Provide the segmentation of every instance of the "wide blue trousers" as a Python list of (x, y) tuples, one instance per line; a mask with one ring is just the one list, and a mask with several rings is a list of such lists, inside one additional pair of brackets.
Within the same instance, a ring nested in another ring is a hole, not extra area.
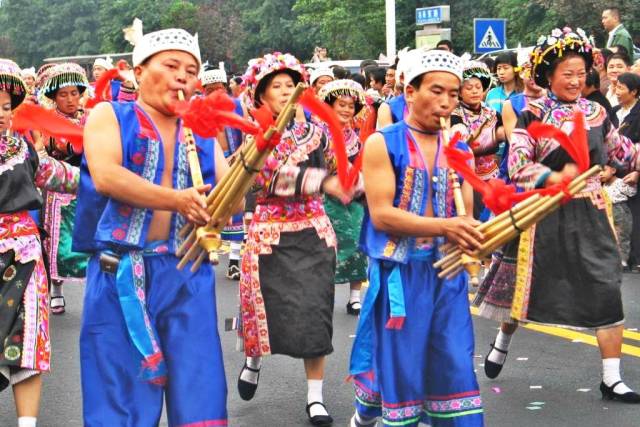
[[(429, 423), (434, 427), (483, 427), (483, 409), (473, 365), (474, 338), (465, 276), (461, 274), (451, 280), (437, 279), (437, 272), (432, 266), (433, 259), (423, 260), (411, 260), (407, 265), (380, 261), (380, 269), (370, 269), (370, 274), (380, 274), (378, 278), (370, 277), (370, 281), (380, 279), (380, 289), (376, 296), (367, 294), (365, 298), (375, 298), (373, 309), (373, 371), (354, 376), (356, 410), (365, 418), (382, 417), (383, 425), (404, 426), (417, 426), (420, 421)], [(389, 279), (393, 268), (399, 268), (406, 313), (405, 325), (400, 329), (390, 329), (386, 327), (390, 314)]]
[(169, 425), (173, 427), (210, 427), (227, 425), (226, 397), (227, 393), (221, 346), (217, 326), (215, 279), (211, 266), (204, 264), (196, 274), (176, 270), (178, 259), (172, 255), (145, 257), (146, 289), (147, 307), (151, 321), (155, 327), (168, 370), (167, 382), (164, 387), (147, 383), (139, 378), (140, 364), (126, 328), (115, 284), (115, 275), (101, 271), (98, 254), (91, 258), (88, 266), (80, 342), (84, 426), (89, 427), (149, 427), (158, 425), (166, 397)]

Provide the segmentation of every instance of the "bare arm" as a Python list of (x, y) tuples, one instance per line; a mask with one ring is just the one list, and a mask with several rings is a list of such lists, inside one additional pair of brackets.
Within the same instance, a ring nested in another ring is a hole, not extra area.
[(393, 124), (393, 121), (390, 106), (386, 103), (382, 103), (378, 109), (377, 128), (381, 129), (389, 125)]
[(517, 117), (509, 99), (503, 104), (502, 111), (502, 118), (504, 131), (506, 135), (507, 139), (511, 140), (511, 134), (515, 128), (517, 121)]
[(157, 185), (147, 181), (122, 166), (122, 146), (118, 124), (114, 111), (109, 103), (101, 103), (94, 108), (86, 123), (84, 130), (84, 149), (90, 173), (97, 191), (105, 196), (116, 199), (131, 206), (156, 210), (178, 211), (191, 221), (200, 222), (209, 220), (205, 210), (206, 205), (199, 195), (211, 187), (207, 185), (195, 189), (177, 190)]
[[(477, 222), (467, 217), (463, 218), (441, 218), (425, 217), (413, 214), (393, 206), (396, 177), (388, 154), (383, 136), (376, 133), (370, 137), (365, 145), (363, 167), (365, 191), (372, 221), (376, 229), (395, 235), (422, 237), (432, 237), (444, 235), (455, 243), (460, 244), (464, 247), (480, 246), (478, 240), (482, 240), (482, 235), (476, 231), (473, 227)], [(472, 194), (470, 188), (467, 184), (464, 188), (466, 204), (470, 212), (472, 212)]]

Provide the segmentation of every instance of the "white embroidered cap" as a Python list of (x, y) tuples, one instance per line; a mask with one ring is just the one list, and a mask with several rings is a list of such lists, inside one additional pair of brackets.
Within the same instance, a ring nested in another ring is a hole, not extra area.
[(333, 70), (327, 67), (320, 67), (316, 69), (311, 70), (309, 83), (312, 85), (314, 84), (316, 80), (322, 76), (328, 76), (334, 79), (334, 77)]
[(413, 79), (423, 74), (431, 72), (447, 72), (453, 74), (462, 82), (463, 68), (462, 59), (454, 54), (447, 51), (439, 50), (434, 50), (426, 51), (419, 49), (410, 52), (410, 56), (406, 58), (406, 63), (404, 64), (404, 82), (406, 87)]
[(227, 84), (227, 76), (225, 70), (221, 69), (210, 69), (201, 73), (200, 79), (203, 86), (216, 83), (222, 83)]
[(94, 62), (93, 67), (99, 66), (104, 68), (104, 69), (108, 70), (113, 68), (113, 63), (111, 58), (109, 57), (105, 57), (107, 58), (97, 58)]
[(171, 28), (173, 29), (166, 29), (144, 34), (140, 39), (136, 41), (132, 56), (133, 67), (141, 64), (150, 57), (160, 52), (171, 50), (176, 50), (186, 52), (192, 55), (196, 59), (199, 68), (201, 65), (201, 60), (200, 51), (197, 34), (193, 36), (183, 29)]

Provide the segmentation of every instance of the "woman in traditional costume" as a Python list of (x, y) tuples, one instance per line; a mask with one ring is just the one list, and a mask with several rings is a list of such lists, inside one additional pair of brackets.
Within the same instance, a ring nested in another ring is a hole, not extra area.
[[(460, 104), (453, 112), (451, 118), (452, 131), (460, 130), (462, 134), (466, 136), (466, 142), (473, 151), (475, 159), (475, 172), (482, 180), (486, 181), (500, 177), (499, 168), (500, 160), (497, 153), (500, 144), (504, 139), (504, 133), (500, 114), (483, 103), (484, 94), (491, 85), (492, 79), (490, 71), (484, 63), (477, 61), (468, 61), (465, 65), (460, 93)], [(474, 218), (480, 218), (484, 208), (477, 192), (474, 201)]]
[[(360, 295), (361, 284), (367, 279), (367, 258), (359, 249), (360, 233), (364, 216), (364, 209), (362, 201), (355, 200), (345, 205), (342, 201), (329, 195), (325, 197), (325, 209), (331, 221), (338, 240), (337, 262), (335, 280), (335, 284), (350, 283), (350, 296), (346, 308), (348, 315), (359, 315), (361, 306)], [(365, 106), (366, 102), (363, 87), (353, 80), (341, 79), (326, 84), (318, 93), (319, 98), (331, 106), (336, 113), (342, 127), (348, 159), (352, 165), (360, 154), (363, 147), (361, 139), (353, 126), (353, 119)], [(325, 127), (324, 123), (318, 122), (318, 126)], [(334, 161), (329, 157), (328, 162)]]
[[(238, 381), (238, 388), (241, 398), (250, 400), (256, 391), (262, 356), (281, 354), (303, 359), (308, 382), (307, 414), (313, 425), (330, 425), (332, 420), (323, 403), (322, 386), (326, 356), (333, 352), (332, 344), (336, 237), (323, 205), (323, 193), (327, 193), (348, 202), (351, 198), (342, 191), (337, 178), (328, 172), (324, 154), (328, 141), (323, 129), (308, 122), (292, 121), (258, 175), (255, 188), (257, 205), (248, 231), (247, 242), (243, 256), (240, 286), (242, 329), (246, 359)], [(266, 104), (274, 115), (280, 112), (305, 74), (304, 68), (296, 58), (288, 54), (275, 53), (250, 61), (245, 78), (251, 92), (254, 109)]]
[(35, 426), (42, 384), (39, 373), (50, 371), (49, 299), (48, 284), (38, 228), (27, 211), (41, 208), (42, 199), (38, 188), (59, 192), (75, 192), (79, 176), (78, 169), (52, 159), (44, 150), (38, 150), (30, 143), (21, 137), (10, 133), (12, 112), (25, 98), (27, 90), (20, 76), (20, 69), (10, 60), (0, 58), (0, 181), (0, 390), (12, 384), (14, 393), (19, 426)]
[[(55, 314), (62, 314), (65, 310), (65, 302), (63, 294), (63, 281), (70, 280), (79, 280), (84, 278), (88, 257), (84, 254), (72, 251), (72, 236), (76, 205), (75, 194), (64, 194), (53, 191), (47, 191), (45, 195), (45, 203), (43, 219), (44, 228), (48, 234), (44, 247), (49, 261), (49, 273), (52, 284), (51, 293), (51, 311)], [(86, 118), (84, 110), (80, 106), (80, 99), (89, 85), (83, 68), (73, 63), (62, 63), (49, 69), (41, 90), (45, 97), (54, 103), (56, 112), (61, 116), (78, 125), (84, 125)], [(45, 135), (43, 143), (48, 152), (53, 158), (63, 161), (79, 168), (81, 160), (81, 152), (75, 152), (71, 143), (65, 139), (49, 137)]]
[[(614, 233), (606, 212), (606, 204), (598, 175), (588, 179), (586, 188), (543, 220), (521, 234), (517, 253), (518, 264), (511, 315), (517, 321), (531, 322), (577, 329), (595, 329), (602, 358), (602, 380), (600, 388), (603, 398), (614, 399), (629, 403), (640, 403), (640, 396), (627, 387), (621, 379), (620, 362), (624, 317), (620, 289), (622, 278), (621, 262)], [(539, 39), (531, 57), (533, 77), (538, 85), (548, 89), (548, 95), (529, 103), (524, 110), (512, 135), (509, 156), (509, 174), (515, 184), (527, 190), (559, 184), (576, 176), (578, 171), (574, 161), (554, 138), (534, 138), (527, 129), (532, 123), (539, 122), (551, 125), (569, 135), (580, 122), (575, 113), (583, 113), (591, 166), (608, 164), (620, 171), (636, 171), (639, 166), (639, 149), (613, 127), (603, 106), (580, 97), (587, 74), (593, 63), (592, 47), (585, 33), (580, 28), (576, 32), (565, 27)], [(510, 339), (501, 329), (488, 357), (493, 369), (499, 371), (504, 363)]]

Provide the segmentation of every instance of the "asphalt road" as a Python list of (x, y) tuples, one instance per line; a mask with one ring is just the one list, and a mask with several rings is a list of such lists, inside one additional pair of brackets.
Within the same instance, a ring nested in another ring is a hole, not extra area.
[[(485, 410), (486, 425), (498, 427), (569, 426), (595, 426), (631, 427), (640, 426), (640, 405), (628, 405), (603, 401), (599, 395), (600, 359), (591, 334), (581, 334), (552, 328), (539, 330), (521, 329), (514, 338), (506, 367), (500, 377), (494, 381), (486, 380), (481, 366), (489, 344), (495, 336), (496, 324), (474, 316), (476, 336), (476, 362)], [(235, 334), (221, 332), (229, 392), (228, 403), (229, 425), (240, 427), (264, 426), (271, 427), (308, 426), (305, 412), (306, 386), (302, 361), (275, 355), (265, 361), (256, 398), (250, 402), (241, 401), (235, 389), (236, 379), (242, 364), (242, 355), (235, 351)], [(65, 289), (68, 311), (62, 316), (52, 316), (51, 329), (53, 344), (53, 373), (46, 378), (38, 427), (82, 427), (78, 345), (83, 286), (68, 284)], [(346, 382), (348, 359), (357, 319), (347, 315), (344, 308), (348, 297), (348, 287), (341, 285), (337, 287), (334, 321), (334, 353), (328, 360), (325, 384), (325, 402), (335, 420), (334, 426), (347, 426), (352, 412), (353, 389)], [(624, 279), (623, 292), (627, 322), (623, 362), (624, 378), (629, 385), (640, 391), (640, 274), (627, 274)], [(237, 283), (225, 279), (220, 268), (217, 290), (220, 321), (237, 313)], [(12, 393), (6, 389), (0, 402), (0, 427), (17, 426)]]

